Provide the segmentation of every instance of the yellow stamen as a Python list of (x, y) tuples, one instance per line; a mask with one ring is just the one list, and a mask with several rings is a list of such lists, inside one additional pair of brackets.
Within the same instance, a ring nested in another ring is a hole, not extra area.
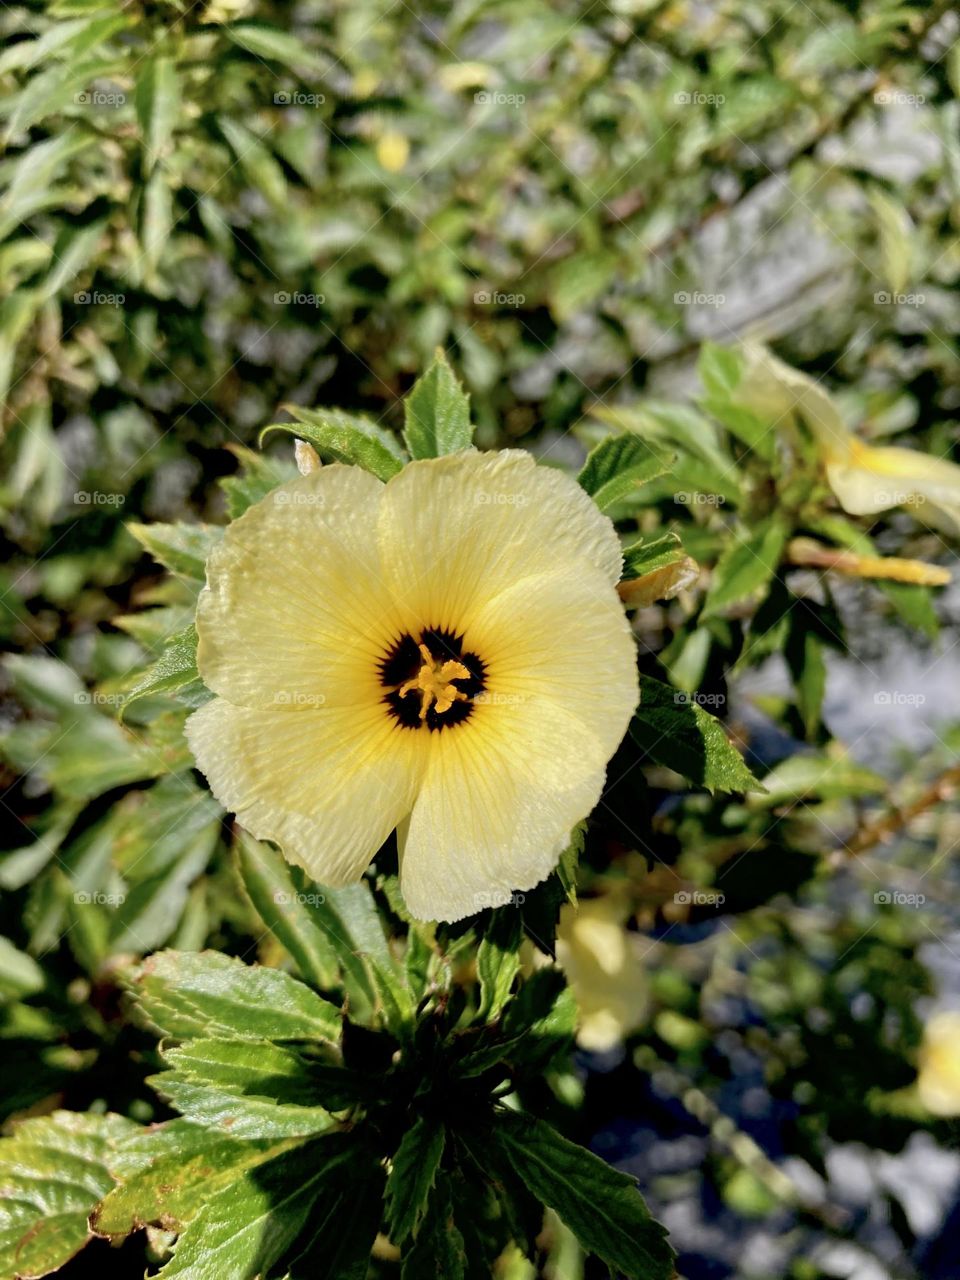
[(470, 679), (470, 671), (461, 663), (454, 660), (443, 661), (435, 659), (427, 647), (421, 642), (419, 649), (423, 663), (416, 677), (403, 683), (398, 690), (401, 698), (412, 692), (419, 692), (421, 699), (419, 718), (422, 722), (433, 705), (438, 715), (447, 712), (457, 700), (467, 700), (467, 695), (450, 682), (456, 679)]

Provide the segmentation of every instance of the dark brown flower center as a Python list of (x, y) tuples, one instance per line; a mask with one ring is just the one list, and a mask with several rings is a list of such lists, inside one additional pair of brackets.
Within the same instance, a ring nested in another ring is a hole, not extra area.
[(474, 698), (484, 690), (485, 666), (476, 654), (463, 652), (462, 637), (440, 629), (426, 629), (417, 636), (405, 633), (380, 662), (380, 680), (385, 690), (384, 703), (404, 727), (437, 730), (465, 722), (471, 714)]

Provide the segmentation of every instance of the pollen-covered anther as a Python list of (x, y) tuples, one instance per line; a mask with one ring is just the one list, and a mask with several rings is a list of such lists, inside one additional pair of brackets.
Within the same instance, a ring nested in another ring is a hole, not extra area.
[(424, 643), (418, 646), (423, 661), (417, 676), (403, 683), (399, 688), (399, 696), (404, 697), (411, 693), (419, 693), (421, 700), (419, 719), (423, 722), (432, 706), (438, 715), (448, 711), (456, 701), (467, 701), (467, 694), (457, 688), (451, 681), (470, 679), (470, 671), (461, 663), (454, 660), (437, 660)]

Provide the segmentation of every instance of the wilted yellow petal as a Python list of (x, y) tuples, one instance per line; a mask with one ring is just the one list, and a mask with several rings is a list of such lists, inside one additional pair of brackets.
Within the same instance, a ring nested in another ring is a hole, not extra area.
[(700, 567), (691, 557), (685, 556), (670, 564), (636, 578), (618, 583), (618, 593), (625, 606), (630, 609), (644, 607), (659, 601), (668, 601), (675, 598), (679, 593), (696, 582), (700, 574)]
[(788, 544), (787, 559), (789, 563), (829, 569), (854, 577), (890, 580), (929, 586), (943, 586), (952, 579), (948, 569), (911, 559), (862, 555), (849, 550), (832, 548), (806, 538), (795, 538)]

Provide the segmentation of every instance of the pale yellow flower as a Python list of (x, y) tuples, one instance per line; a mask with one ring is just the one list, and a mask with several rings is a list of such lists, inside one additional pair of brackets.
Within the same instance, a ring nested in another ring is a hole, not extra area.
[(960, 467), (951, 461), (906, 448), (868, 445), (849, 430), (831, 396), (809, 376), (789, 367), (761, 346), (747, 344), (744, 348), (746, 363), (744, 375), (734, 394), (737, 400), (771, 422), (788, 426), (800, 417), (814, 435), (822, 453), (827, 481), (844, 510), (854, 515), (870, 515), (899, 506), (908, 506), (930, 524), (960, 535)]
[(578, 1006), (577, 1040), (585, 1048), (600, 1052), (613, 1048), (645, 1021), (648, 1004), (648, 992), (645, 968), (634, 948), (625, 924), (629, 911), (627, 903), (610, 896), (581, 901), (577, 907), (567, 904), (562, 908), (557, 936), (557, 959), (564, 971)]
[(600, 798), (607, 762), (620, 741), (638, 698), (634, 643), (615, 589), (622, 561), (615, 529), (574, 481), (519, 451), (467, 453), (411, 463), (385, 485), (362, 469), (331, 464), (280, 486), (231, 525), (209, 560), (197, 616), (199, 670), (216, 697), (187, 721), (188, 741), (216, 796), (255, 837), (273, 840), (316, 880), (333, 886), (357, 881), (393, 828), (398, 828), (401, 890), (417, 918), (455, 920), (537, 884), (553, 870), (574, 826)]
[(920, 1100), (929, 1112), (942, 1116), (960, 1116), (960, 1012), (948, 1011), (934, 1016), (926, 1026), (919, 1057), (919, 1071), (917, 1084)]

